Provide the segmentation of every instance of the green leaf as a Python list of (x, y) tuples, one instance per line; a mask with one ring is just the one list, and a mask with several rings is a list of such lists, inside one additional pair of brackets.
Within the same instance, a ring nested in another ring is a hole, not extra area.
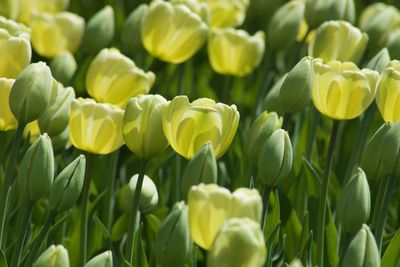
[(279, 195), (277, 190), (273, 191), (272, 191), (269, 197), (268, 205), (265, 224), (264, 231), (264, 236), (265, 240), (268, 240), (277, 225), (280, 224), (280, 208)]
[(396, 233), (386, 250), (382, 259), (382, 267), (396, 267), (400, 266), (400, 229), (398, 229)]
[(147, 259), (143, 245), (142, 238), (143, 227), (143, 223), (142, 222), (139, 226), (138, 230), (136, 231), (134, 243), (134, 258), (136, 263), (135, 266), (139, 267), (148, 267), (148, 264)]
[(112, 241), (116, 241), (120, 240), (127, 231), (128, 229), (128, 224), (129, 218), (128, 214), (122, 214), (117, 220), (112, 227), (111, 238)]
[(0, 267), (8, 267), (7, 261), (5, 256), (2, 250), (0, 248)]
[(339, 261), (338, 250), (337, 252), (338, 244), (338, 235), (336, 227), (329, 206), (327, 208), (327, 218), (328, 222), (326, 223), (325, 228), (326, 241), (328, 261), (330, 265), (334, 266), (338, 266)]

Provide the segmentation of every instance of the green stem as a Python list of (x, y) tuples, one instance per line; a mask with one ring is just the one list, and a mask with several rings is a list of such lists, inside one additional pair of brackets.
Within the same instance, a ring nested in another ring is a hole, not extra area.
[(262, 218), (262, 222), (261, 224), (263, 231), (265, 228), (266, 221), (268, 208), (270, 194), (272, 190), (272, 188), (265, 184), (262, 198), (263, 200), (263, 207)]
[(380, 212), (382, 208), (383, 199), (385, 194), (386, 188), (389, 180), (389, 176), (387, 175), (385, 175), (381, 180), (379, 184), (379, 187), (378, 192), (376, 198), (376, 202), (375, 202), (373, 214), (371, 222), (371, 229), (376, 229)]
[(318, 219), (317, 230), (317, 265), (322, 267), (324, 264), (325, 235), (325, 233), (326, 208), (328, 203), (328, 192), (330, 175), (332, 166), (335, 144), (339, 125), (339, 121), (334, 120), (333, 125), (331, 131), (327, 155), (324, 175), (322, 183), (321, 193), (319, 201)]
[(185, 76), (185, 63), (183, 63), (177, 66), (178, 68), (179, 75), (178, 80), (179, 78), (178, 91), (178, 95), (182, 95), (185, 94)]
[(26, 125), (21, 123), (18, 127), (16, 134), (14, 138), (10, 153), (10, 155), (6, 171), (4, 182), (2, 185), (0, 196), (0, 248), (3, 249), (3, 237), (5, 230), (5, 225), (7, 210), (7, 205), (9, 197), (11, 183), (14, 179), (13, 178), (13, 174), (16, 168), (18, 152), (22, 139), (23, 131)]
[(106, 180), (106, 183), (108, 183), (107, 193), (104, 204), (105, 209), (104, 210), (104, 221), (105, 225), (110, 232), (112, 227), (113, 219), (114, 200), (115, 182), (116, 175), (119, 155), (119, 150), (116, 151), (109, 156), (108, 165), (107, 175), (105, 176)]
[(143, 183), (144, 178), (147, 165), (148, 161), (141, 160), (140, 163), (140, 168), (139, 175), (136, 186), (136, 189), (134, 193), (133, 203), (132, 209), (129, 215), (129, 225), (127, 241), (127, 248), (126, 255), (127, 255), (126, 259), (133, 267), (134, 245), (134, 241), (135, 233), (137, 222), (137, 215), (139, 206), (139, 202)]
[(177, 154), (176, 157), (176, 169), (175, 173), (176, 183), (175, 185), (176, 187), (175, 191), (176, 189), (175, 195), (176, 193), (176, 201), (180, 201), (181, 199), (181, 175), (182, 177), (181, 170), (181, 158), (179, 154)]
[(306, 151), (306, 158), (309, 162), (311, 160), (314, 144), (315, 139), (317, 131), (319, 119), (319, 114), (317, 110), (315, 109), (313, 109), (312, 114), (312, 121), (308, 135)]
[(233, 78), (234, 80), (233, 76), (225, 76), (225, 82), (223, 94), (223, 101), (225, 104), (229, 104), (230, 102), (231, 90), (232, 92)]

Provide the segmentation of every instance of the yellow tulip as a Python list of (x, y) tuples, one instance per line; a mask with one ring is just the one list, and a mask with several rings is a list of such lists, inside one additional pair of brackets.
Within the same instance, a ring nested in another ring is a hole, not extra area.
[(213, 69), (220, 74), (230, 75), (242, 77), (252, 72), (260, 63), (263, 57), (265, 46), (264, 42), (265, 36), (263, 32), (259, 31), (253, 36), (251, 36), (246, 32), (242, 30), (236, 30), (232, 28), (228, 28), (224, 29), (214, 29), (210, 36), (208, 44), (208, 53), (210, 62)]
[(0, 16), (0, 77), (9, 78), (16, 78), (21, 71), (30, 63), (31, 59), (31, 46), (29, 41), (30, 37), (30, 30), (23, 25), (10, 20), (4, 19), (6, 18)]
[(9, 97), (14, 80), (12, 79), (0, 78), (0, 131), (6, 131), (16, 129), (18, 126), (18, 122), (14, 116), (10, 109), (9, 102)]
[(200, 0), (200, 2), (205, 2), (208, 6), (210, 10), (211, 16), (211, 26), (217, 28), (233, 27), (240, 26), (244, 21), (246, 13), (247, 8), (249, 5), (250, 0)]
[(322, 58), (326, 63), (333, 60), (344, 61), (351, 61), (358, 64), (364, 52), (368, 42), (368, 35), (362, 32), (357, 28), (353, 26), (349, 23), (344, 21), (329, 21), (324, 23), (317, 29), (308, 49), (309, 55), (315, 58)]
[(29, 138), (29, 142), (32, 143), (36, 141), (39, 137), (41, 133), (39, 126), (38, 120), (35, 120), (27, 124), (26, 125), (23, 132), (23, 137), (25, 138)]
[(115, 49), (103, 49), (93, 60), (88, 70), (86, 78), (86, 85), (89, 95), (91, 96), (99, 102), (113, 104), (125, 108), (130, 98), (134, 97), (141, 94), (147, 94), (155, 81), (155, 77), (154, 73), (150, 72), (145, 73), (144, 71), (138, 68), (132, 60), (125, 56)]
[(69, 4), (69, 0), (32, 0), (32, 6), (33, 10), (38, 12), (55, 13), (61, 12), (67, 10)]
[(166, 137), (172, 148), (178, 153), (188, 159), (191, 159), (196, 153), (205, 143), (210, 142), (213, 146), (215, 157), (219, 159), (226, 151), (234, 138), (239, 122), (239, 113), (235, 105), (229, 106), (222, 103), (216, 103), (213, 99), (201, 98), (190, 103), (186, 96), (177, 96), (167, 105), (164, 112), (163, 129)]
[(64, 51), (75, 52), (79, 46), (84, 32), (84, 26), (85, 24), (84, 19), (75, 14), (68, 12), (62, 12), (55, 14), (41, 13), (33, 14), (29, 24), (32, 30), (32, 44), (37, 53), (43, 56), (51, 58), (56, 56)]
[(342, 120), (352, 119), (357, 117), (367, 109), (374, 99), (376, 91), (376, 86), (379, 76), (377, 72), (367, 69), (360, 70), (354, 63), (346, 62), (332, 61), (324, 64), (321, 59), (314, 59), (314, 77), (312, 93), (312, 99), (315, 106), (321, 113), (333, 119)]
[(19, 8), (19, 1), (15, 0), (0, 0), (0, 16), (3, 16), (8, 18), (12, 20), (16, 20), (18, 16)]
[(261, 220), (262, 200), (257, 190), (253, 189), (241, 188), (232, 193), (227, 189), (214, 184), (201, 184), (196, 186), (192, 186), (188, 195), (189, 217), (189, 225), (191, 234), (193, 241), (201, 247), (207, 250), (211, 247), (215, 238), (221, 227), (227, 220), (234, 217), (247, 218), (260, 222)]
[(400, 97), (399, 99), (400, 91), (400, 62), (394, 59), (388, 66), (382, 75), (378, 85), (376, 97), (376, 102), (379, 109), (382, 117), (385, 122), (389, 122), (396, 123), (400, 118)]
[(92, 99), (87, 99), (79, 98), (72, 101), (69, 124), (70, 138), (71, 143), (77, 148), (89, 152), (96, 154), (108, 154), (116, 150), (123, 145), (122, 129), (123, 111), (119, 107), (108, 104), (97, 103)]
[(193, 12), (190, 8), (183, 3), (173, 3), (157, 0), (150, 4), (148, 12), (143, 16), (141, 34), (143, 44), (147, 51), (153, 56), (165, 61), (173, 63), (181, 63), (187, 60), (195, 54), (203, 45), (206, 40), (208, 31), (208, 26), (197, 13)]

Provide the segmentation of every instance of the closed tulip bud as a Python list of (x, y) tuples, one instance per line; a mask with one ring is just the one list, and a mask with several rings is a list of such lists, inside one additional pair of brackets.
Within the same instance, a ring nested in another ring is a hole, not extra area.
[(306, 20), (311, 29), (318, 28), (323, 22), (333, 20), (342, 20), (347, 21), (354, 24), (356, 16), (354, 0), (306, 0), (305, 16)]
[(294, 113), (302, 111), (309, 103), (311, 101), (312, 93), (313, 69), (313, 63), (311, 57), (305, 57), (298, 63), (295, 66), (288, 74), (281, 87), (279, 96), (284, 110), (289, 113)]
[(264, 110), (267, 110), (275, 112), (280, 116), (283, 116), (285, 112), (284, 111), (280, 98), (280, 90), (285, 79), (286, 79), (287, 75), (288, 74), (284, 74), (276, 81), (268, 93), (265, 97), (264, 102)]
[(182, 177), (181, 192), (186, 197), (189, 190), (192, 185), (196, 185), (202, 183), (208, 184), (217, 182), (218, 174), (218, 168), (217, 164), (211, 143), (208, 142), (201, 147), (201, 148), (189, 162), (186, 167)]
[(391, 123), (384, 123), (371, 138), (368, 142), (365, 148), (362, 159), (361, 166), (369, 179), (373, 180), (377, 179), (388, 173), (382, 168), (382, 156), (385, 152), (383, 149), (383, 142), (388, 132), (391, 127)]
[(267, 251), (262, 230), (259, 223), (247, 218), (232, 218), (223, 225), (216, 238), (207, 257), (207, 267), (221, 267), (242, 266), (263, 267), (266, 259)]
[(295, 259), (291, 262), (290, 263), (288, 266), (289, 267), (304, 267), (301, 261), (302, 260), (300, 260), (296, 258), (297, 259)]
[(113, 267), (113, 263), (112, 252), (109, 250), (108, 250), (96, 256), (86, 263), (84, 267)]
[(20, 123), (28, 123), (37, 119), (45, 112), (50, 103), (52, 92), (52, 78), (50, 68), (43, 62), (31, 64), (21, 72), (15, 81), (11, 90), (9, 101), (11, 111)]
[(70, 0), (36, 0), (32, 1), (32, 7), (34, 11), (39, 12), (53, 13), (58, 13), (67, 10), (69, 5)]
[(122, 130), (124, 139), (128, 148), (141, 158), (144, 159), (149, 160), (158, 156), (167, 148), (168, 143), (163, 132), (163, 119), (165, 107), (168, 101), (159, 95), (141, 95), (143, 96), (136, 97), (130, 100), (126, 108), (123, 120), (123, 126)]
[[(139, 204), (139, 208), (141, 212), (148, 213), (156, 207), (158, 203), (158, 195), (157, 188), (152, 179), (145, 175), (144, 178), (142, 188), (140, 194)], [(137, 182), (139, 175), (137, 174), (130, 179), (129, 184), (129, 191), (125, 196), (126, 206), (128, 210), (132, 210), (131, 206), (132, 206), (134, 194), (136, 190)]]
[(343, 266), (362, 267), (381, 267), (380, 255), (375, 239), (368, 226), (364, 224), (353, 239), (348, 247), (344, 256), (343, 262)]
[(248, 142), (247, 144), (248, 154), (253, 164), (257, 166), (261, 151), (261, 150), (265, 142), (275, 130), (281, 128), (283, 122), (282, 118), (278, 116), (277, 112), (271, 112), (265, 111), (261, 113), (251, 126), (248, 138), (247, 137)]
[(389, 52), (387, 48), (384, 48), (375, 55), (368, 63), (366, 67), (369, 69), (377, 71), (380, 73), (382, 73), (388, 65), (389, 64), (391, 60)]
[(391, 34), (396, 28), (400, 27), (400, 13), (396, 7), (379, 2), (371, 5), (364, 9), (360, 16), (359, 26), (361, 30), (367, 33), (370, 38), (369, 47), (371, 50), (376, 51), (381, 49), (387, 45)]
[(263, 32), (259, 31), (255, 35), (251, 36), (244, 30), (238, 30), (231, 28), (224, 29), (214, 29), (211, 34), (208, 43), (208, 53), (211, 66), (217, 73), (242, 77), (252, 72), (260, 63), (263, 57), (265, 46), (265, 36)]
[(258, 176), (262, 182), (266, 185), (271, 186), (277, 186), (279, 182), (287, 177), (290, 173), (292, 166), (293, 158), (293, 154), (291, 142), (289, 137), (286, 131), (282, 129), (278, 129), (267, 139), (265, 143), (262, 147), (261, 152), (258, 163)]
[(363, 55), (368, 42), (368, 35), (362, 32), (357, 28), (353, 26), (349, 23), (344, 21), (329, 21), (324, 23), (317, 29), (308, 49), (309, 55), (315, 58), (321, 58), (325, 63), (333, 60), (342, 61), (352, 61), (357, 65)]
[(114, 36), (115, 26), (115, 17), (113, 8), (108, 5), (102, 9), (95, 14), (87, 23), (83, 38), (81, 47), (84, 52), (89, 53), (96, 53), (110, 44)]
[(287, 49), (295, 43), (297, 36), (300, 31), (304, 16), (305, 3), (301, 0), (292, 0), (280, 7), (274, 14), (269, 24), (268, 33), (269, 41), (271, 46), (276, 49)]
[(400, 56), (400, 29), (399, 29), (395, 31), (390, 35), (388, 43), (387, 48), (389, 51), (392, 58), (399, 58)]
[(71, 110), (69, 122), (70, 140), (75, 147), (82, 150), (96, 154), (108, 154), (113, 152), (123, 145), (122, 129), (123, 111), (119, 107), (106, 104), (97, 103), (92, 99), (85, 99), (79, 98), (72, 101), (71, 106)]
[(314, 59), (314, 73), (312, 99), (315, 107), (323, 114), (333, 119), (344, 120), (354, 119), (363, 113), (370, 105), (374, 99), (376, 91), (376, 86), (379, 76), (378, 72), (367, 69), (360, 70), (353, 62), (346, 62), (332, 61), (324, 64), (321, 59)]
[(33, 264), (32, 267), (70, 267), (68, 252), (62, 245), (52, 245), (47, 249), (45, 250)]
[[(192, 159), (195, 154), (205, 143), (210, 142), (214, 150), (215, 157), (218, 159), (226, 152), (234, 137), (239, 123), (239, 113), (235, 105), (228, 106), (222, 103), (216, 103), (213, 99), (201, 98), (190, 103), (186, 96), (177, 96), (168, 104), (164, 111), (163, 128), (166, 138), (173, 149), (178, 153), (188, 159)], [(184, 136), (186, 138), (178, 138)]]
[(52, 185), (49, 196), (50, 209), (59, 213), (64, 211), (70, 208), (75, 204), (78, 199), (80, 195), (82, 190), (85, 173), (86, 161), (85, 156), (80, 155), (66, 167), (62, 170), (60, 174), (56, 177)]
[(200, 2), (206, 3), (210, 11), (211, 15), (211, 27), (218, 28), (235, 27), (239, 26), (244, 22), (247, 8), (249, 5), (249, 0), (200, 0)]
[(21, 162), (18, 174), (18, 182), (21, 190), (29, 200), (36, 201), (46, 195), (50, 190), (54, 176), (54, 158), (51, 140), (47, 134), (43, 134), (32, 144), (25, 154)]
[(377, 87), (376, 99), (375, 99), (380, 112), (382, 117), (385, 122), (397, 122), (400, 118), (400, 111), (398, 108), (400, 101), (399, 97), (400, 91), (400, 61), (394, 60), (387, 67), (382, 74)]
[[(356, 172), (344, 188), (341, 194), (338, 202), (337, 211), (338, 220), (342, 225), (345, 231), (349, 233), (355, 233), (359, 230), (362, 225), (368, 221), (370, 213), (371, 205), (371, 200), (370, 191), (368, 183), (366, 176), (364, 172), (360, 167)], [(358, 207), (355, 210), (354, 207)]]
[(62, 52), (54, 58), (52, 60), (49, 65), (52, 72), (53, 77), (58, 81), (65, 85), (69, 84), (77, 68), (77, 64), (75, 59), (73, 55), (69, 52), (67, 51), (63, 51), (65, 52)]
[(382, 143), (382, 166), (386, 174), (395, 175), (400, 175), (400, 168), (399, 164), (400, 156), (400, 121), (394, 124), (387, 132)]
[(177, 64), (186, 61), (196, 53), (203, 45), (207, 39), (208, 29), (207, 25), (198, 14), (194, 12), (187, 6), (183, 3), (172, 3), (165, 1), (156, 0), (151, 3), (148, 11), (143, 18), (141, 32), (141, 37), (145, 48), (151, 55), (164, 61)]
[(15, 79), (26, 66), (30, 64), (31, 58), (31, 46), (29, 41), (30, 39), (30, 29), (21, 24), (19, 24), (11, 20), (8, 20), (0, 16), (0, 55), (1, 59), (0, 64), (0, 77), (9, 78)]
[(183, 266), (189, 261), (192, 254), (192, 250), (193, 244), (190, 235), (188, 221), (188, 208), (183, 202), (179, 202), (174, 205), (172, 210), (162, 223), (155, 240), (155, 247), (154, 247), (157, 260), (161, 267), (167, 267), (174, 266), (178, 267)]
[(0, 131), (7, 131), (16, 129), (18, 126), (18, 122), (13, 114), (10, 109), (9, 100), (11, 89), (14, 83), (13, 79), (0, 78)]
[(128, 52), (130, 54), (135, 53), (144, 49), (141, 38), (141, 33), (142, 21), (144, 16), (148, 11), (148, 4), (140, 4), (137, 8), (133, 10), (126, 20), (122, 28), (121, 33), (121, 43), (124, 51)]
[(155, 77), (154, 73), (150, 72), (145, 73), (143, 70), (139, 69), (131, 59), (123, 55), (116, 49), (103, 49), (94, 59), (90, 65), (86, 77), (86, 87), (89, 94), (99, 102), (108, 103), (116, 105), (125, 108), (130, 98), (143, 94), (147, 94), (155, 81)]
[(67, 51), (74, 53), (79, 46), (83, 35), (85, 22), (83, 18), (73, 13), (67, 12), (61, 12), (56, 14), (40, 13), (34, 14), (29, 24), (32, 30), (32, 44), (35, 50), (39, 55), (50, 58), (58, 56), (62, 52)]
[(54, 150), (65, 149), (63, 148), (68, 148), (72, 145), (69, 142), (69, 127), (66, 127), (63, 132), (62, 132), (56, 136), (51, 137)]
[(230, 217), (244, 217), (249, 218), (257, 222), (261, 223), (262, 211), (262, 199), (259, 193), (256, 189), (242, 188), (237, 188), (232, 194), (232, 201), (231, 206)]

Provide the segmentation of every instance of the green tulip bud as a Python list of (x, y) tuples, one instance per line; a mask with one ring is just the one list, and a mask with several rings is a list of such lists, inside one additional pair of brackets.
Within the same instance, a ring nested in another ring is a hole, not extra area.
[(45, 250), (33, 264), (32, 267), (70, 267), (68, 252), (62, 245), (52, 245), (47, 249)]
[(181, 192), (186, 197), (189, 190), (192, 185), (197, 185), (201, 183), (208, 184), (217, 183), (218, 171), (217, 163), (211, 143), (207, 141), (189, 162), (186, 167), (182, 177)]
[(36, 201), (46, 195), (50, 190), (54, 176), (54, 158), (51, 140), (47, 134), (45, 133), (36, 140), (26, 152), (21, 162), (18, 177), (19, 186), (29, 200)]
[(288, 266), (289, 267), (304, 267), (301, 261), (302, 260), (300, 260), (296, 258), (297, 259), (295, 259), (291, 262), (290, 263)]
[(286, 49), (294, 44), (298, 35), (300, 31), (304, 13), (305, 5), (303, 1), (299, 0), (292, 0), (280, 7), (274, 14), (270, 22), (268, 30), (269, 41), (271, 46), (276, 49)]
[(77, 68), (77, 64), (75, 59), (73, 55), (68, 51), (64, 51), (59, 54), (55, 57), (52, 60), (49, 65), (52, 72), (53, 77), (60, 82), (65, 85), (69, 84)]
[(85, 53), (96, 53), (110, 44), (112, 40), (114, 35), (115, 26), (114, 9), (108, 5), (99, 11), (88, 21), (83, 38), (81, 47)]
[(361, 267), (380, 267), (380, 254), (374, 237), (367, 225), (363, 225), (351, 242), (345, 254), (342, 266)]
[(188, 207), (182, 202), (177, 202), (169, 214), (162, 223), (155, 240), (155, 254), (159, 264), (163, 267), (168, 267), (172, 266), (177, 267), (185, 266), (184, 264), (188, 262), (191, 256), (193, 244), (190, 235), (188, 221)]
[(400, 56), (400, 30), (396, 30), (390, 35), (387, 47), (389, 51), (392, 58), (399, 58)]
[(294, 67), (288, 74), (283, 83), (279, 94), (280, 100), (283, 108), (285, 112), (292, 113), (300, 112), (310, 103), (312, 95), (313, 68), (312, 57), (305, 57), (298, 63)]
[(286, 131), (282, 129), (278, 129), (270, 136), (263, 146), (261, 152), (260, 157), (258, 163), (258, 176), (265, 185), (272, 186), (276, 186), (280, 181), (288, 176), (290, 172), (292, 167), (293, 155), (291, 142), (289, 136)]
[[(144, 177), (139, 203), (139, 207), (140, 211), (146, 213), (151, 211), (157, 206), (158, 202), (158, 195), (157, 188), (153, 181), (146, 175)], [(130, 211), (132, 206), (134, 193), (136, 189), (137, 182), (139, 175), (137, 174), (130, 179), (128, 186), (128, 190), (123, 190), (121, 197), (122, 211)]]
[[(356, 233), (360, 228), (363, 224), (367, 222), (370, 215), (371, 203), (370, 191), (368, 183), (366, 176), (364, 172), (360, 167), (346, 185), (342, 192), (338, 202), (337, 211), (338, 220), (342, 225), (345, 231), (349, 233)], [(353, 207), (357, 207), (356, 209)]]
[(214, 241), (207, 258), (207, 267), (219, 267), (246, 266), (259, 267), (263, 266), (266, 258), (267, 250), (260, 224), (248, 218), (233, 218), (226, 221), (221, 228)]
[(110, 251), (106, 251), (96, 256), (86, 263), (84, 267), (112, 267), (113, 265), (112, 252)]
[(280, 116), (284, 115), (284, 110), (280, 101), (280, 90), (283, 83), (287, 76), (287, 74), (284, 74), (284, 75), (280, 77), (272, 87), (268, 93), (265, 97), (264, 102), (264, 109), (267, 110), (276, 112)]
[(51, 138), (53, 146), (53, 149), (56, 150), (67, 148), (68, 148), (69, 140), (69, 127), (66, 127), (63, 132), (62, 132), (56, 136), (52, 137)]
[(52, 91), (52, 78), (50, 68), (43, 62), (31, 64), (22, 71), (15, 81), (11, 90), (9, 99), (10, 109), (18, 121), (25, 124), (38, 119), (42, 113), (46, 110), (50, 102)]
[(281, 128), (283, 120), (276, 112), (269, 112), (265, 111), (259, 115), (252, 125), (250, 129), (249, 135), (247, 139), (248, 140), (247, 147), (248, 154), (253, 164), (257, 166), (260, 155), (262, 147), (265, 142), (271, 135), (277, 129)]
[(148, 10), (148, 4), (141, 4), (129, 15), (124, 24), (121, 31), (121, 43), (124, 51), (130, 53), (144, 50), (141, 38), (141, 31), (142, 19)]
[(85, 173), (86, 161), (85, 156), (80, 155), (72, 162), (66, 167), (62, 171), (56, 178), (51, 188), (49, 197), (50, 205), (50, 209), (55, 211), (59, 213), (68, 209), (72, 207), (77, 201), (82, 190)]
[(383, 48), (385, 49), (380, 50), (368, 63), (366, 67), (369, 69), (377, 71), (380, 73), (381, 73), (385, 70), (389, 63), (390, 63), (391, 59), (389, 52), (387, 48)]
[(386, 174), (395, 175), (400, 175), (400, 168), (399, 164), (400, 158), (400, 121), (396, 122), (387, 132), (382, 144), (382, 166)]
[(382, 154), (385, 153), (382, 146), (383, 145), (383, 141), (388, 132), (391, 127), (391, 123), (384, 123), (371, 138), (368, 142), (364, 151), (363, 156), (361, 163), (361, 166), (367, 175), (368, 179), (374, 180), (384, 176), (386, 174), (388, 174), (384, 169), (382, 165)]

